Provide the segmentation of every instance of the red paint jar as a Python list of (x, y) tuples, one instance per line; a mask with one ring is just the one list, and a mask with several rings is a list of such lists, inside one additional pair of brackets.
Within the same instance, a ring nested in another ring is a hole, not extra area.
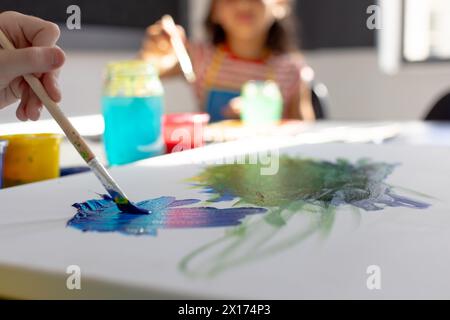
[(181, 151), (188, 150), (200, 147), (204, 145), (204, 130), (209, 121), (210, 117), (207, 113), (176, 113), (172, 114), (168, 114), (163, 116), (163, 130), (167, 153), (179, 152)]

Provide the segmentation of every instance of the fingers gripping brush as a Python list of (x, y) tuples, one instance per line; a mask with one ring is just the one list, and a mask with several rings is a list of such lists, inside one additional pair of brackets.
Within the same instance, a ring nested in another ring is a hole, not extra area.
[[(39, 79), (32, 75), (25, 75), (24, 79), (32, 89), (64, 132), (68, 139), (72, 144), (105, 188), (121, 212), (135, 214), (149, 214), (149, 211), (138, 207), (132, 203), (114, 180), (89, 147), (81, 136), (63, 113), (57, 103), (51, 99)], [(14, 46), (0, 29), (0, 45), (6, 50), (15, 50)]]

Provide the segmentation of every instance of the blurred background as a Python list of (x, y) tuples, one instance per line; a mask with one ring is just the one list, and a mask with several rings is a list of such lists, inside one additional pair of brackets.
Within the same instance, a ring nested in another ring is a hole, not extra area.
[[(316, 77), (328, 87), (330, 102), (327, 118), (333, 120), (421, 120), (438, 99), (450, 90), (450, 4), (449, 0), (297, 0), (296, 9), (301, 46), (307, 61), (315, 71)], [(0, 11), (13, 10), (47, 19), (60, 24), (62, 34), (59, 44), (67, 53), (67, 63), (61, 75), (61, 83), (64, 99), (61, 105), (69, 116), (87, 115), (100, 113), (100, 105), (103, 70), (108, 61), (135, 57), (139, 49), (146, 27), (168, 13), (172, 15), (178, 24), (184, 25), (191, 39), (201, 40), (204, 36), (202, 23), (210, 0), (99, 0), (95, 1), (81, 0), (1, 0)], [(166, 99), (167, 112), (196, 111), (196, 106), (193, 94), (183, 78), (165, 81)], [(81, 9), (81, 30), (68, 30), (65, 23), (69, 15), (66, 11), (69, 5), (78, 5)], [(367, 21), (371, 15), (367, 10), (373, 5), (382, 5), (382, 30), (368, 29)], [(0, 123), (16, 121), (14, 107), (1, 113)]]

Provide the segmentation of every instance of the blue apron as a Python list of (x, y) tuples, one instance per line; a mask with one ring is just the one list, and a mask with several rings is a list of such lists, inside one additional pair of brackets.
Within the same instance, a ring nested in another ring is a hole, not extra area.
[[(205, 101), (204, 109), (210, 116), (210, 123), (227, 120), (224, 114), (224, 110), (228, 107), (231, 100), (241, 95), (240, 89), (238, 90), (227, 88), (218, 88), (214, 86), (216, 78), (226, 54), (226, 52), (219, 47), (215, 51), (215, 52), (210, 65), (206, 74), (205, 81), (207, 93)], [(267, 79), (274, 79), (274, 71), (271, 67), (267, 74)]]
[(220, 89), (210, 88), (208, 94), (206, 104), (206, 111), (210, 116), (210, 122), (216, 122), (221, 121), (226, 119), (224, 115), (224, 111), (228, 106), (231, 100), (235, 98), (240, 96), (240, 92), (230, 91), (224, 89)]

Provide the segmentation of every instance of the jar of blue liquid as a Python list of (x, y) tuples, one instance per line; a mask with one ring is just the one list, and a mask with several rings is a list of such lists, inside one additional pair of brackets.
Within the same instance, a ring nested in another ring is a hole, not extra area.
[(102, 103), (102, 108), (105, 124), (104, 141), (107, 159), (110, 166), (127, 164), (164, 153), (164, 142), (162, 134), (162, 118), (164, 111), (164, 92), (162, 84), (154, 67), (145, 61), (125, 61), (110, 63), (107, 67)]

